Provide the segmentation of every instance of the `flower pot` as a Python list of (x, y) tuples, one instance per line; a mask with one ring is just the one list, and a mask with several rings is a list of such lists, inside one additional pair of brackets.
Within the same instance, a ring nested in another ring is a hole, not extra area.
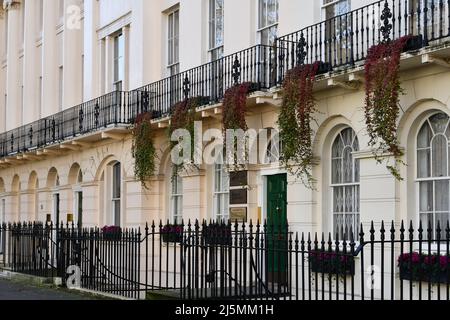
[(162, 242), (167, 243), (181, 243), (183, 239), (183, 226), (179, 225), (175, 225), (169, 224), (162, 228), (160, 232), (162, 238)]
[(205, 245), (220, 246), (232, 246), (232, 235), (231, 226), (227, 225), (210, 225), (203, 228), (202, 235)]
[(327, 62), (325, 62), (319, 61), (319, 64), (316, 75), (321, 75), (332, 71), (333, 68), (332, 67), (331, 63)]
[(408, 39), (403, 50), (403, 52), (413, 51), (421, 49), (423, 46), (423, 36), (421, 35), (416, 35), (418, 36), (413, 36)]
[(416, 268), (415, 270), (411, 270), (411, 269), (408, 265), (404, 264), (399, 268), (400, 274), (400, 279), (403, 280), (417, 282), (421, 281), (422, 282), (426, 282), (446, 284), (446, 283), (450, 282), (450, 273), (446, 270), (441, 270), (436, 272), (430, 272), (422, 268)]
[(162, 241), (165, 243), (181, 243), (183, 238), (182, 234), (176, 233), (162, 233)]
[(309, 262), (310, 268), (312, 273), (318, 273), (345, 276), (355, 275), (355, 266), (354, 257), (340, 253), (330, 252), (313, 251), (309, 253)]

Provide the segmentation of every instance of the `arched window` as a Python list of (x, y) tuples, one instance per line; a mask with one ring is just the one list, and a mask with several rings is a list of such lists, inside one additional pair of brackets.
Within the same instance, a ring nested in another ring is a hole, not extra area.
[(172, 221), (176, 224), (180, 224), (183, 218), (183, 183), (182, 179), (174, 167), (172, 174), (171, 183), (171, 213)]
[(218, 221), (227, 221), (229, 218), (229, 195), (230, 185), (229, 174), (225, 165), (221, 164), (215, 164), (214, 185), (214, 209), (215, 219)]
[(360, 167), (359, 160), (353, 158), (353, 152), (359, 151), (359, 144), (358, 139), (354, 131), (350, 128), (346, 128), (339, 133), (335, 139), (332, 148), (332, 175), (331, 182), (333, 204), (332, 202), (333, 224), (334, 235), (338, 235), (339, 239), (343, 239), (345, 234), (349, 235), (351, 230), (356, 237), (359, 232), (360, 216)]
[(417, 139), (417, 179), (419, 186), (419, 209), (420, 219), (423, 224), (423, 228), (427, 229), (429, 222), (435, 231), (439, 221), (441, 229), (445, 230), (449, 217), (450, 208), (449, 199), (449, 184), (450, 180), (449, 157), (450, 139), (449, 116), (443, 113), (438, 113), (427, 119), (420, 130)]

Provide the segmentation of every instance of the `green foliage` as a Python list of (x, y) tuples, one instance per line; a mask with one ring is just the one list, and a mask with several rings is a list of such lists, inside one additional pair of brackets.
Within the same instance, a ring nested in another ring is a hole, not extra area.
[(154, 146), (151, 124), (151, 117), (150, 113), (145, 113), (137, 116), (132, 133), (133, 138), (132, 151), (132, 155), (135, 160), (135, 166), (134, 170), (135, 176), (140, 181), (144, 188), (149, 189), (147, 183), (154, 174), (155, 168), (156, 150)]
[(314, 189), (314, 180), (312, 176), (313, 155), (312, 144), (313, 131), (311, 127), (311, 121), (314, 121), (313, 113), (317, 111), (312, 91), (319, 64), (319, 63), (308, 65), (303, 65), (290, 70), (286, 75), (283, 85), (283, 101), (278, 121), (280, 133), (280, 139), (283, 145), (281, 152), (281, 161), (284, 167), (292, 174), (301, 180), (306, 187)]

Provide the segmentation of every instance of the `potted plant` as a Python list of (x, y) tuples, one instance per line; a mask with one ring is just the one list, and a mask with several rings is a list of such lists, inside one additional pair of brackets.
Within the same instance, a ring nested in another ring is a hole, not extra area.
[(344, 276), (353, 275), (355, 274), (355, 266), (354, 257), (348, 254), (332, 252), (312, 251), (309, 254), (309, 263), (311, 272)]
[(398, 265), (400, 273), (400, 280), (419, 281), (423, 281), (435, 283), (447, 283), (450, 279), (450, 257), (446, 256), (442, 256), (435, 254), (430, 255), (426, 253), (422, 254), (416, 252), (411, 253), (406, 253), (401, 255), (398, 259)]
[(166, 224), (161, 230), (162, 241), (165, 243), (181, 243), (183, 239), (183, 226), (175, 224)]
[(104, 240), (121, 240), (122, 235), (122, 231), (120, 227), (116, 226), (104, 226), (101, 230), (102, 235)]
[(215, 223), (204, 226), (202, 232), (202, 236), (206, 245), (217, 245), (232, 246), (232, 235), (231, 224), (226, 224)]

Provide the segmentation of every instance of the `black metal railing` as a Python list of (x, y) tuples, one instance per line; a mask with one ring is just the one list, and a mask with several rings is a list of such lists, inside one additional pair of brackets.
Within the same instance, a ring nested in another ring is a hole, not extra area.
[(0, 134), (0, 157), (10, 156), (34, 150), (61, 143), (65, 141), (87, 133), (94, 132), (112, 125), (125, 124), (129, 124), (131, 115), (128, 106), (129, 104), (127, 92), (115, 91), (61, 112), (41, 119), (30, 124), (22, 126), (7, 132)]
[(267, 90), (282, 83), (287, 71), (293, 67), (321, 61), (319, 73), (337, 71), (363, 63), (370, 47), (384, 41), (395, 40), (403, 36), (413, 36), (407, 43), (405, 51), (416, 50), (423, 47), (443, 44), (450, 36), (450, 1), (438, 0), (381, 0), (278, 38), (273, 46), (257, 45), (155, 82), (130, 92), (112, 92), (80, 105), (13, 130), (0, 134), (0, 157), (6, 157), (60, 143), (75, 136), (103, 129), (111, 125), (124, 124), (132, 124), (137, 115), (143, 112), (151, 112), (154, 119), (170, 116), (172, 107), (178, 102), (191, 97), (201, 97), (204, 105), (213, 104), (222, 100), (227, 89), (234, 85), (245, 82), (250, 82), (253, 90)]
[[(144, 298), (144, 294), (167, 298), (188, 299), (347, 300), (450, 300), (450, 226), (448, 221), (434, 230), (421, 224), (414, 229), (413, 224), (378, 224), (377, 230), (373, 222), (366, 235), (362, 225), (360, 235), (353, 235), (351, 230), (342, 230), (335, 235), (292, 232), (288, 225), (246, 224), (231, 223), (226, 224), (190, 223), (169, 228), (154, 223), (142, 229), (120, 229), (114, 232), (97, 229), (83, 229), (68, 225), (59, 227), (37, 223), (5, 225), (0, 226), (1, 249), (0, 266), (17, 272), (48, 277), (61, 277), (64, 285), (72, 284), (75, 269), (79, 270), (79, 286), (86, 289), (133, 298)], [(341, 239), (337, 238), (339, 234), (346, 235)]]
[(405, 36), (414, 36), (407, 45), (407, 51), (435, 44), (442, 40), (450, 37), (450, 1), (438, 0), (381, 0), (349, 12), (307, 27), (301, 30), (281, 37), (277, 39), (278, 59), (277, 77), (279, 84), (283, 81), (286, 71), (296, 66), (307, 63), (322, 62), (327, 72), (353, 66), (359, 62), (363, 62), (370, 47), (384, 41), (395, 40)]
[(130, 92), (131, 100), (138, 109), (135, 114), (146, 111), (152, 111), (154, 118), (166, 117), (170, 115), (171, 109), (176, 103), (191, 97), (202, 97), (205, 104), (209, 104), (216, 103), (223, 99), (226, 90), (236, 84), (247, 82), (253, 83), (253, 90), (265, 90), (275, 85), (276, 78), (271, 78), (275, 71), (276, 61), (275, 49), (269, 46), (257, 45), (219, 59), (185, 71), (150, 84)]

